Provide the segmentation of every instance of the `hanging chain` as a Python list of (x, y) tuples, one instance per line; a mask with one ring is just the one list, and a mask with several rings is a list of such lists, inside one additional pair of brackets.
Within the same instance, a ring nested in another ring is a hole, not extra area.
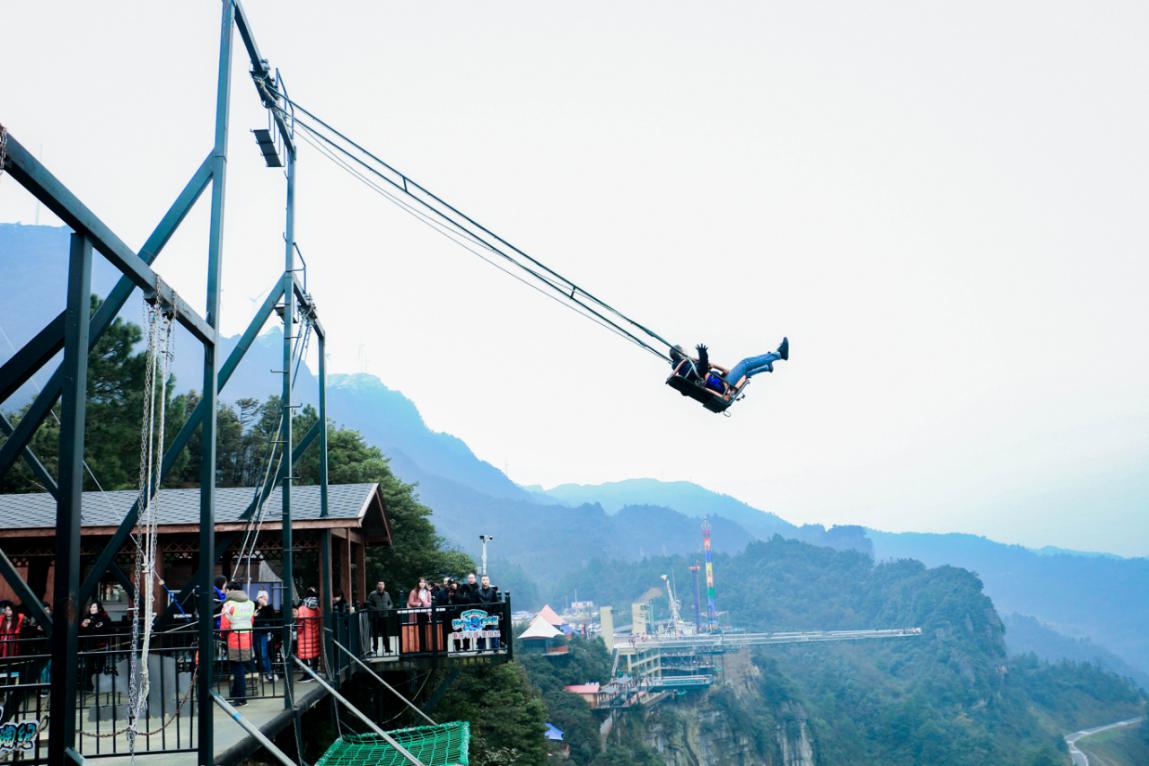
[(139, 721), (146, 711), (150, 687), (149, 659), (155, 586), (158, 527), (158, 490), (165, 439), (167, 386), (172, 352), (172, 319), (170, 310), (162, 305), (158, 297), (145, 305), (148, 333), (143, 400), (143, 412), (141, 432), (137, 541), (134, 587), (129, 693), (130, 702), (128, 736), (130, 750), (134, 759), (136, 738), (142, 734), (138, 729)]
[(139, 507), (139, 517), (134, 535), (137, 539), (133, 583), (131, 645), (129, 672), (129, 716), (128, 733), (129, 747), (134, 759), (135, 741), (138, 734), (139, 703), (142, 671), (139, 654), (142, 612), (143, 608), (142, 595), (145, 565), (145, 558), (143, 550), (144, 526), (148, 497), (151, 493), (150, 482), (152, 419), (154, 408), (154, 376), (158, 336), (157, 315), (152, 304), (144, 303), (147, 344), (142, 399), (144, 404), (140, 436), (140, 455), (138, 480), (139, 496), (137, 503)]

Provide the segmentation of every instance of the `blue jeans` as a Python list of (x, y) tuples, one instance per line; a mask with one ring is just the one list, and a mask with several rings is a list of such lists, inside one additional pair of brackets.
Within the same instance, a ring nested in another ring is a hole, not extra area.
[(231, 669), (233, 676), (231, 686), (231, 695), (232, 699), (244, 699), (246, 696), (246, 677), (249, 663), (246, 661), (231, 661)]
[(773, 372), (772, 363), (782, 358), (777, 352), (769, 352), (763, 355), (744, 358), (733, 367), (725, 378), (726, 382), (732, 386), (743, 377), (749, 378), (763, 371)]
[(256, 660), (258, 664), (256, 668), (261, 668), (264, 675), (267, 676), (272, 675), (272, 662), (270, 654), (270, 634), (266, 632), (256, 632), (254, 645)]

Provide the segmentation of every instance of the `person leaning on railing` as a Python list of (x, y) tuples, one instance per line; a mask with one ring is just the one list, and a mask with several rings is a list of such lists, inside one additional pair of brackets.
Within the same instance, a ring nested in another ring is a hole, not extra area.
[(105, 669), (105, 651), (108, 647), (107, 635), (112, 631), (112, 620), (100, 601), (93, 601), (89, 606), (87, 615), (81, 621), (79, 627), (79, 641), (81, 652), (86, 655), (82, 676), (83, 684), (81, 688), (85, 691), (95, 690), (94, 678)]
[(489, 576), (483, 574), (479, 587), (474, 591), (477, 597), (477, 601), (482, 604), (491, 604), (496, 603), (500, 600), (497, 586), (492, 586)]
[[(320, 651), (320, 614), (318, 592), (317, 587), (309, 587), (304, 598), (296, 608), (295, 613), (297, 624), (296, 655), (306, 664), (314, 670), (318, 670), (318, 659)], [(304, 673), (299, 682), (306, 683), (315, 681), (309, 674)]]
[(428, 636), (429, 612), (433, 602), (433, 594), (429, 587), (427, 578), (420, 578), (418, 586), (410, 591), (407, 600), (407, 608), (420, 610), (408, 615), (408, 623), (417, 624), (416, 630), (409, 634), (405, 631), (404, 636), (412, 635), (412, 641), (404, 640), (404, 651), (421, 651), (428, 647), (430, 642)]
[(387, 625), (388, 613), (393, 607), (393, 602), (390, 595), (386, 590), (386, 585), (384, 581), (379, 581), (373, 591), (367, 597), (367, 608), (371, 624), (371, 647), (367, 656), (387, 653), (389, 649), (389, 633)]
[(274, 681), (278, 678), (274, 672), (272, 661), (272, 642), (274, 627), (277, 622), (277, 612), (270, 603), (269, 593), (265, 590), (260, 590), (257, 594), (255, 611), (253, 617), (254, 643), (253, 647), (258, 669), (268, 681)]
[(17, 657), (20, 653), (20, 635), (24, 628), (25, 614), (15, 612), (12, 602), (5, 600), (0, 602), (0, 658)]
[[(484, 610), (490, 610), (491, 606), (500, 602), (500, 597), (497, 586), (492, 586), (489, 576), (483, 575), (479, 583), (474, 592), (477, 600)], [(500, 648), (500, 640), (497, 638), (485, 638), (480, 640), (480, 648), (483, 650), (496, 650)]]

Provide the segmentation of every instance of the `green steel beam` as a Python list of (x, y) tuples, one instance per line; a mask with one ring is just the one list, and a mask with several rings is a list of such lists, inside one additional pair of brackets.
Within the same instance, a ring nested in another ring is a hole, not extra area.
[[(223, 252), (228, 133), (235, 11), (234, 0), (222, 0), (219, 60), (217, 78), (214, 143), (212, 152), (213, 176), (206, 287), (206, 322), (214, 331), (219, 323), (221, 273)], [(216, 431), (218, 403), (217, 350), (214, 345), (205, 345), (202, 392), (204, 411), (201, 436), (200, 515), (199, 543), (200, 575), (197, 581), (198, 642), (200, 647), (213, 647), (212, 583), (215, 554), (214, 510), (216, 470)], [(196, 692), (198, 697), (197, 746), (199, 764), (214, 763), (214, 709), (211, 695), (214, 690), (214, 652), (202, 652)]]
[(73, 234), (71, 240), (66, 313), (64, 358), (61, 367), (64, 377), (59, 448), (59, 492), (57, 503), (53, 614), (59, 616), (60, 622), (50, 636), (51, 653), (54, 661), (50, 690), (51, 709), (68, 713), (53, 718), (49, 740), (49, 763), (64, 763), (75, 744), (77, 717), (71, 713), (76, 710), (78, 646), (77, 634), (81, 604), (78, 599), (81, 536), (81, 509), (83, 489), (83, 464), (87, 386), (92, 243), (83, 234)]
[(131, 579), (114, 560), (109, 566), (108, 570), (120, 584), (126, 593), (129, 600), (134, 599), (136, 590), (135, 585)]
[(319, 379), (318, 402), (318, 420), (316, 424), (319, 430), (319, 447), (320, 491), (321, 507), (320, 518), (327, 518), (329, 511), (329, 500), (328, 496), (329, 476), (327, 428), (326, 384), (325, 339), (324, 335), (319, 335), (318, 352), (318, 373)]
[[(235, 17), (236, 25), (248, 54), (252, 69), (251, 74), (256, 83), (257, 93), (264, 104), (270, 108), (271, 102), (268, 95), (260, 88), (260, 82), (270, 86), (271, 72), (267, 61), (260, 52), (245, 11), (240, 0), (233, 0), (235, 11)], [(277, 110), (272, 110), (272, 117), (276, 124), (279, 133), (289, 152), (293, 152), (295, 148), (294, 137), (291, 129), (286, 123), (282, 115)]]
[[(64, 315), (62, 312), (0, 368), (0, 402), (7, 399), (62, 348), (64, 340)], [(201, 194), (211, 175), (211, 167), (205, 159), (141, 249), (140, 257), (149, 264), (153, 262)], [(0, 450), (0, 476), (7, 471), (51, 410), (62, 389), (62, 371), (56, 370), (31, 405), (14, 432)], [(89, 351), (93, 348), (116, 317), (136, 286), (131, 279), (124, 275), (115, 286), (92, 318), (89, 333)]]
[(4, 551), (0, 548), (0, 576), (9, 583), (24, 608), (30, 611), (31, 615), (46, 631), (50, 636), (52, 627), (52, 620), (44, 608), (39, 596), (32, 592), (26, 581), (22, 578)]
[[(7, 147), (9, 172), (15, 179), (77, 233), (85, 235), (96, 249), (139, 287), (145, 290), (153, 290), (159, 282), (158, 276), (142, 258), (133, 251), (100, 219), (18, 142), (9, 133)], [(213, 326), (175, 295), (175, 308), (179, 322), (200, 341), (210, 346), (215, 343), (215, 331)]]
[(0, 402), (6, 401), (42, 367), (50, 361), (63, 345), (64, 329), (64, 313), (62, 312), (0, 366)]
[[(287, 179), (284, 242), (285, 248), (283, 282), (283, 337), (282, 356), (283, 360), (281, 406), (283, 410), (282, 426), (283, 458), (282, 464), (288, 468), (281, 477), (282, 486), (281, 495), (282, 511), (281, 526), (283, 557), (282, 563), (284, 588), (283, 599), (285, 607), (293, 602), (294, 568), (292, 514), (293, 446), (292, 370), (293, 361), (295, 280), (294, 282), (294, 215), (296, 154), (292, 146), (287, 146)], [(284, 684), (285, 688), (284, 706), (288, 709), (292, 708), (293, 673), (285, 672)], [(290, 646), (290, 625), (284, 621), (284, 646)]]
[[(55, 480), (48, 472), (31, 448), (25, 445), (22, 451), (23, 458), (37, 480), (45, 490), (55, 498), (58, 497), (58, 489)], [(6, 416), (0, 413), (0, 431), (9, 439), (12, 435), (15, 429)]]

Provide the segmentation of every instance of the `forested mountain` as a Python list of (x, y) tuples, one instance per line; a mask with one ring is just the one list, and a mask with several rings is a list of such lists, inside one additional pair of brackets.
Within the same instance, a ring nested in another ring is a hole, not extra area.
[[(1007, 655), (1002, 622), (974, 574), (952, 567), (928, 568), (914, 560), (877, 564), (860, 552), (838, 551), (779, 538), (752, 544), (741, 554), (716, 560), (720, 617), (727, 629), (800, 630), (919, 626), (923, 631), (920, 637), (852, 644), (826, 644), (763, 648), (753, 658), (752, 682), (767, 687), (757, 699), (771, 701), (763, 721), (747, 718), (757, 755), (746, 763), (782, 763), (774, 728), (787, 722), (807, 727), (818, 764), (1054, 764), (1063, 762), (1058, 745), (1063, 732), (1139, 714), (1145, 704), (1143, 694), (1131, 683), (1090, 664), (1046, 663), (1031, 655), (1011, 660)], [(672, 573), (680, 584), (689, 582), (688, 558), (669, 557), (628, 564), (599, 560), (575, 576), (582, 594), (623, 608), (665, 573)], [(729, 699), (733, 716), (747, 706)], [(652, 602), (665, 613), (661, 599)]]
[(1149, 558), (1126, 559), (1117, 557), (1031, 551), (1020, 546), (1002, 544), (974, 535), (869, 532), (877, 559), (913, 558), (932, 566), (947, 564), (963, 567), (977, 573), (995, 604), (1004, 613), (1021, 613), (1037, 618), (1059, 633), (1074, 638), (1085, 638), (1113, 653), (1142, 673), (1149, 673), (1149, 585)]
[(1149, 691), (1149, 674), (1139, 670), (1109, 651), (1085, 638), (1071, 638), (1056, 631), (1038, 619), (1029, 616), (1013, 613), (1002, 615), (1006, 631), (1006, 643), (1011, 655), (1031, 654), (1048, 661), (1066, 660), (1096, 664), (1107, 670), (1130, 678), (1140, 685), (1143, 690)]
[[(1045, 640), (1045, 656), (1081, 660), (1080, 653), (1072, 648), (1072, 639), (1087, 638), (1102, 651), (1109, 651), (1141, 678), (1149, 677), (1149, 610), (1132, 606), (1149, 603), (1149, 559), (1137, 559), (1045, 549), (1036, 551), (966, 534), (890, 533), (854, 527), (835, 527), (827, 531), (815, 526), (796, 527), (728, 496), (685, 482), (662, 482), (646, 479), (594, 485), (561, 485), (544, 494), (568, 501), (599, 502), (609, 511), (625, 503), (656, 502), (689, 515), (701, 515), (710, 507), (734, 519), (753, 512), (791, 527), (779, 534), (821, 545), (872, 551), (876, 560), (917, 559), (931, 566), (950, 565), (968, 569), (980, 575), (987, 593), (1003, 613), (1020, 613), (1038, 618), (1047, 629), (1063, 635), (1066, 641)], [(763, 528), (740, 522), (752, 534)], [(724, 550), (720, 537), (715, 535), (716, 550)]]

